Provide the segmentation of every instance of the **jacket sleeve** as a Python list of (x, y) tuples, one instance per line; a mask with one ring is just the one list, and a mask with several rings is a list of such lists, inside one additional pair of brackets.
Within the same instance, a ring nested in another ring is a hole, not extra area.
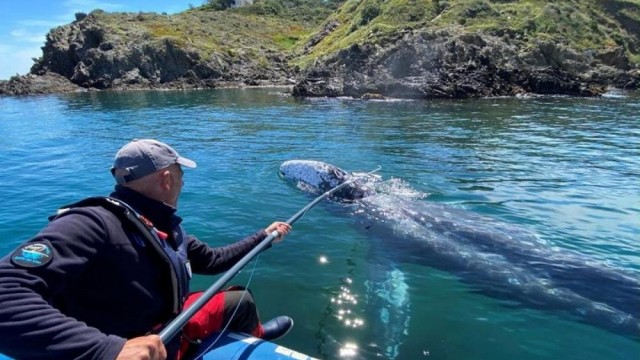
[[(83, 272), (92, 258), (104, 248), (106, 233), (104, 224), (97, 215), (85, 211), (66, 215), (52, 222), (32, 239), (19, 247), (15, 252), (0, 259), (0, 352), (17, 359), (115, 359), (127, 340), (120, 337), (105, 334), (73, 318), (67, 316), (53, 305), (56, 295), (64, 292), (77, 276)], [(30, 265), (20, 260), (23, 253), (28, 258), (29, 245), (34, 245), (48, 251), (50, 258)]]
[(254, 234), (232, 244), (221, 247), (212, 247), (201, 241), (194, 236), (190, 235), (187, 237), (188, 255), (194, 273), (213, 275), (223, 272), (229, 269), (241, 259), (263, 240), (268, 236), (264, 230), (260, 230)]

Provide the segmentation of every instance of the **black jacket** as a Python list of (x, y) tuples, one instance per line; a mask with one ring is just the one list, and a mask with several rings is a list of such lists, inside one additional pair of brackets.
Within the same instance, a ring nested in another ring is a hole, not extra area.
[[(73, 207), (63, 215), (55, 219), (37, 235), (12, 253), (0, 260), (0, 352), (17, 359), (115, 359), (127, 339), (147, 334), (154, 328), (171, 320), (177, 313), (171, 297), (175, 291), (169, 280), (170, 266), (146, 240), (130, 224), (102, 206)], [(240, 242), (214, 249), (192, 236), (185, 236), (188, 257), (193, 273), (217, 274), (230, 268), (268, 235), (262, 230)], [(175, 236), (180, 230), (181, 218), (174, 214), (176, 209), (117, 185), (112, 197), (122, 200), (151, 221), (158, 230), (168, 234), (167, 243), (175, 245)], [(34, 245), (39, 248), (35, 261), (31, 255)]]

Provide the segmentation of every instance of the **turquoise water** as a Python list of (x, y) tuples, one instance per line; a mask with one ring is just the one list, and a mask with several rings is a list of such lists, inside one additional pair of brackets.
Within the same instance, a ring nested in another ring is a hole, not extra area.
[[(438, 202), (523, 228), (537, 235), (545, 245), (559, 251), (576, 252), (586, 259), (640, 275), (640, 103), (638, 94), (616, 94), (600, 99), (539, 98), (412, 102), (369, 102), (340, 99), (295, 100), (274, 89), (224, 91), (96, 93), (12, 98), (0, 98), (0, 185), (1, 213), (0, 254), (6, 254), (41, 229), (54, 209), (87, 196), (108, 194), (113, 184), (108, 170), (116, 149), (132, 138), (154, 137), (174, 145), (184, 155), (199, 162), (196, 170), (187, 170), (180, 211), (190, 232), (215, 245), (234, 241), (277, 219), (286, 219), (313, 199), (277, 176), (278, 166), (287, 159), (301, 158), (327, 161), (349, 170), (368, 171), (381, 164), (383, 179), (400, 178), (405, 189), (415, 192), (413, 202)], [(299, 221), (284, 243), (274, 246), (234, 279), (235, 284), (250, 284), (264, 319), (286, 312), (296, 320), (295, 330), (278, 343), (319, 358), (398, 359), (630, 359), (640, 357), (640, 342), (556, 314), (522, 307), (483, 295), (451, 274), (419, 262), (395, 260), (396, 290), (410, 302), (401, 325), (380, 315), (367, 291), (379, 263), (380, 248), (374, 235), (358, 228), (346, 212), (336, 211), (336, 205), (320, 204)], [(205, 288), (214, 279), (198, 276), (194, 287)], [(391, 325), (403, 333), (395, 337), (385, 332)], [(393, 240), (402, 248), (402, 237)]]

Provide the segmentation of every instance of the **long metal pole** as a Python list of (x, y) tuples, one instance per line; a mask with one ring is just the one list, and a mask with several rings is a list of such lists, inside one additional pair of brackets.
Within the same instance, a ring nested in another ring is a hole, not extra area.
[[(273, 240), (281, 234), (274, 230), (254, 248), (225, 273), (213, 284), (188, 308), (181, 313), (162, 330), (159, 335), (163, 343), (166, 344), (175, 337), (193, 315), (199, 310), (217, 293), (250, 261), (265, 248), (270, 245)], [(290, 226), (294, 223), (313, 207), (321, 201), (335, 192), (361, 178), (359, 175), (329, 190), (316, 198), (286, 221)], [(367, 175), (377, 172), (381, 166), (366, 174)]]

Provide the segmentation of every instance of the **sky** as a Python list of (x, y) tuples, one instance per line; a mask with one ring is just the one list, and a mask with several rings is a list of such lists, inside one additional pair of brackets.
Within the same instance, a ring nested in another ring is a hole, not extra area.
[(0, 23), (0, 80), (6, 80), (16, 74), (23, 75), (28, 73), (33, 63), (32, 58), (39, 58), (42, 54), (41, 48), (44, 44), (46, 35), (51, 28), (70, 23), (75, 20), (75, 13), (80, 12), (88, 13), (95, 9), (101, 9), (108, 12), (153, 12), (173, 14), (189, 9), (190, 5), (200, 7), (206, 0), (43, 0), (1, 0), (0, 5), (0, 14), (4, 14)]

